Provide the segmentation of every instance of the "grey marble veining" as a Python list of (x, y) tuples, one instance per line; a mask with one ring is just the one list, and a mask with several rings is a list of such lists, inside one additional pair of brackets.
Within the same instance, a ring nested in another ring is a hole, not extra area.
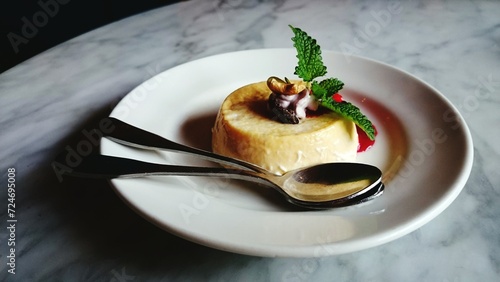
[[(500, 2), (496, 1), (241, 1), (199, 1), (191, 0), (161, 8), (122, 20), (74, 38), (0, 74), (0, 153), (2, 177), (1, 185), (5, 188), (7, 167), (15, 167), (17, 172), (16, 275), (9, 275), (6, 256), (8, 235), (4, 219), (0, 231), (0, 281), (323, 281), (497, 281), (500, 274), (500, 164), (499, 133), (500, 73)], [(59, 183), (50, 166), (54, 157), (75, 140), (81, 139), (82, 132), (107, 115), (118, 101), (136, 86), (159, 72), (192, 60), (226, 52), (258, 48), (290, 47), (290, 42), (281, 40), (289, 32), (288, 23), (313, 32), (324, 49), (347, 52), (385, 62), (414, 74), (441, 91), (460, 111), (470, 128), (474, 141), (474, 165), (467, 185), (455, 201), (434, 220), (406, 236), (381, 246), (345, 255), (316, 258), (260, 258), (227, 253), (194, 244), (166, 233), (142, 219), (120, 201), (104, 181), (70, 180)], [(0, 197), (6, 208), (7, 193), (3, 188)], [(6, 219), (5, 207), (0, 213)]]

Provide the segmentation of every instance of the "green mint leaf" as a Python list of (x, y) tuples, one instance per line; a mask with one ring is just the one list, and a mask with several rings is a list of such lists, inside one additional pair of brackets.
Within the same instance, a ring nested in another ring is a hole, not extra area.
[(360, 109), (347, 101), (337, 102), (333, 100), (332, 95), (339, 92), (344, 86), (343, 82), (336, 78), (328, 78), (320, 82), (314, 81), (315, 78), (323, 76), (328, 72), (322, 61), (321, 50), (315, 39), (311, 38), (308, 34), (300, 29), (289, 25), (295, 35), (292, 40), (297, 51), (298, 64), (295, 68), (295, 74), (307, 82), (311, 83), (310, 88), (313, 94), (323, 107), (327, 108), (335, 112), (345, 118), (352, 121), (366, 133), (371, 140), (375, 140), (375, 129), (370, 120), (365, 115), (361, 113)]
[(351, 120), (359, 127), (364, 131), (371, 140), (375, 140), (375, 130), (370, 120), (363, 114), (361, 112), (359, 108), (349, 102), (345, 101), (340, 102), (335, 102), (331, 96), (324, 96), (324, 98), (320, 100), (320, 104), (325, 107), (350, 120)]
[(307, 33), (298, 28), (289, 25), (292, 30), (294, 34), (292, 40), (297, 51), (298, 64), (295, 69), (294, 73), (305, 81), (310, 82), (317, 77), (323, 76), (327, 73), (326, 66), (322, 63), (321, 50), (315, 39), (311, 38)]
[(311, 89), (315, 97), (319, 100), (324, 99), (327, 95), (331, 95), (338, 92), (343, 88), (344, 84), (343, 82), (336, 78), (328, 78), (318, 83), (318, 82), (314, 81), (312, 82)]

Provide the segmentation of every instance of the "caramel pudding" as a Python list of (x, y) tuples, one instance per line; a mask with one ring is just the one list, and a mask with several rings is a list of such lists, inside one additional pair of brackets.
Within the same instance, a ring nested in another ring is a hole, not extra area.
[(270, 91), (265, 81), (241, 87), (233, 92), (225, 99), (220, 108), (212, 132), (212, 149), (216, 153), (250, 162), (274, 173), (281, 174), (294, 169), (321, 163), (346, 161), (350, 162), (355, 161), (358, 147), (358, 136), (355, 123), (333, 112), (329, 111), (303, 119), (297, 124), (289, 124), (283, 123), (271, 117), (268, 107)]

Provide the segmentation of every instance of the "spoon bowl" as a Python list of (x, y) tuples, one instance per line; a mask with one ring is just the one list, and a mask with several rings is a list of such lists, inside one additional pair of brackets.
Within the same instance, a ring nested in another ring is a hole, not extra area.
[(376, 167), (358, 163), (327, 163), (296, 170), (286, 174), (288, 176), (283, 185), (283, 189), (296, 198), (311, 201), (329, 201), (358, 196), (373, 188), (376, 184), (380, 183), (382, 174), (380, 170)]

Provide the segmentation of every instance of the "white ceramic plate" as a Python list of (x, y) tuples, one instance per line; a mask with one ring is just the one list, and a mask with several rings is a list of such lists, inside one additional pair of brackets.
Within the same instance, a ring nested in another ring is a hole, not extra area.
[[(357, 57), (349, 57), (333, 52), (323, 52), (323, 58), (331, 76), (340, 78), (346, 85), (342, 93), (344, 98), (359, 106), (377, 127), (379, 134), (374, 147), (369, 151), (358, 155), (358, 161), (375, 165), (382, 169), (386, 186), (385, 194), (375, 200), (361, 205), (324, 211), (300, 211), (283, 202), (275, 191), (249, 183), (222, 179), (195, 177), (154, 177), (138, 179), (116, 179), (111, 182), (118, 195), (131, 207), (148, 220), (169, 232), (202, 245), (232, 252), (259, 256), (284, 257), (311, 257), (353, 252), (385, 243), (407, 234), (433, 219), (455, 199), (467, 181), (473, 161), (472, 139), (465, 123), (455, 108), (436, 89), (407, 73), (379, 62)], [(263, 49), (222, 54), (190, 62), (163, 72), (137, 87), (118, 104), (111, 115), (142, 128), (187, 145), (210, 150), (211, 128), (218, 109), (224, 98), (235, 89), (249, 83), (266, 80), (271, 75), (292, 78), (296, 61), (294, 49)], [(148, 152), (124, 147), (104, 139), (102, 145), (102, 154), (128, 157), (152, 162), (197, 165), (208, 165), (210, 163), (180, 154), (161, 152)]]

